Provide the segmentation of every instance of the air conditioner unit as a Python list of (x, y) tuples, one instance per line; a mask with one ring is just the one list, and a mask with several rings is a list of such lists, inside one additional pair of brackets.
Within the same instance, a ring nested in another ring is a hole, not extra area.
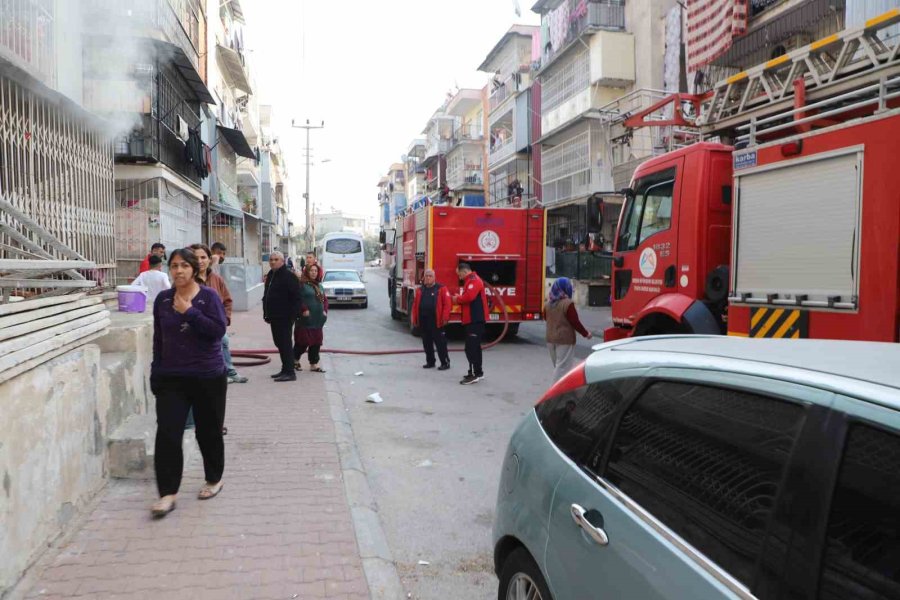
[(189, 137), (189, 128), (188, 124), (180, 115), (176, 115), (176, 128), (175, 128), (178, 138), (182, 141), (186, 143)]

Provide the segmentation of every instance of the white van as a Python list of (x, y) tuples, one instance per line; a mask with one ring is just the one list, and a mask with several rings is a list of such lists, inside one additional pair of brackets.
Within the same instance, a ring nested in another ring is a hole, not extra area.
[(353, 232), (334, 232), (324, 235), (318, 254), (319, 261), (325, 271), (334, 270), (356, 270), (362, 279), (365, 271), (365, 257), (363, 236)]

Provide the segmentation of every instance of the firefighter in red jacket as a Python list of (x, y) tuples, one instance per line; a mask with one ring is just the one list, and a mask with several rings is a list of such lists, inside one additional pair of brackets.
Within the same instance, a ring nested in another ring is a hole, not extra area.
[(459, 382), (464, 385), (474, 384), (484, 378), (483, 371), (481, 341), (485, 331), (485, 325), (489, 312), (488, 304), (483, 281), (477, 274), (473, 272), (469, 264), (464, 262), (458, 264), (457, 273), (463, 284), (463, 290), (461, 294), (452, 296), (453, 303), (461, 306), (462, 314), (462, 322), (466, 329), (465, 351), (469, 364), (468, 374)]
[(444, 329), (450, 318), (451, 308), (451, 297), (448, 289), (436, 281), (434, 270), (429, 269), (424, 272), (424, 283), (416, 290), (413, 308), (411, 315), (413, 325), (420, 329), (423, 341), (423, 346), (426, 356), (426, 363), (423, 368), (429, 369), (436, 367), (435, 356), (435, 345), (440, 362), (439, 370), (449, 370), (450, 364), (447, 343)]

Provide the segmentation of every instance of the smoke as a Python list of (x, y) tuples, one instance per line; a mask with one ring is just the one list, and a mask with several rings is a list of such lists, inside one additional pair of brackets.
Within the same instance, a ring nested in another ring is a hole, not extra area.
[(153, 108), (153, 90), (159, 66), (171, 60), (175, 52), (171, 45), (155, 41), (165, 39), (164, 24), (173, 23), (177, 26), (167, 0), (72, 0), (72, 18), (59, 26), (80, 29), (83, 61), (83, 104), (85, 108), (101, 117), (106, 125), (105, 132), (117, 145), (127, 143), (127, 137), (145, 127), (147, 119)]

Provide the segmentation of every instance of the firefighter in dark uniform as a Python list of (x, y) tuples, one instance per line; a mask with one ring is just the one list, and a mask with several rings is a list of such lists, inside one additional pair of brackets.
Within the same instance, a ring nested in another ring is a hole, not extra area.
[(450, 364), (444, 328), (449, 321), (451, 309), (451, 297), (448, 289), (436, 281), (434, 270), (428, 269), (423, 274), (424, 283), (416, 290), (413, 309), (411, 316), (413, 325), (419, 327), (422, 335), (424, 349), (426, 356), (426, 363), (423, 368), (429, 369), (436, 367), (435, 356), (435, 345), (440, 363), (438, 370), (446, 370), (450, 369)]
[(468, 263), (458, 263), (457, 272), (463, 286), (462, 294), (452, 296), (453, 302), (461, 306), (462, 316), (462, 322), (466, 330), (465, 352), (469, 363), (469, 373), (459, 382), (464, 385), (474, 384), (484, 378), (482, 359), (481, 341), (485, 332), (486, 320), (489, 313), (488, 303), (482, 279), (473, 271)]

